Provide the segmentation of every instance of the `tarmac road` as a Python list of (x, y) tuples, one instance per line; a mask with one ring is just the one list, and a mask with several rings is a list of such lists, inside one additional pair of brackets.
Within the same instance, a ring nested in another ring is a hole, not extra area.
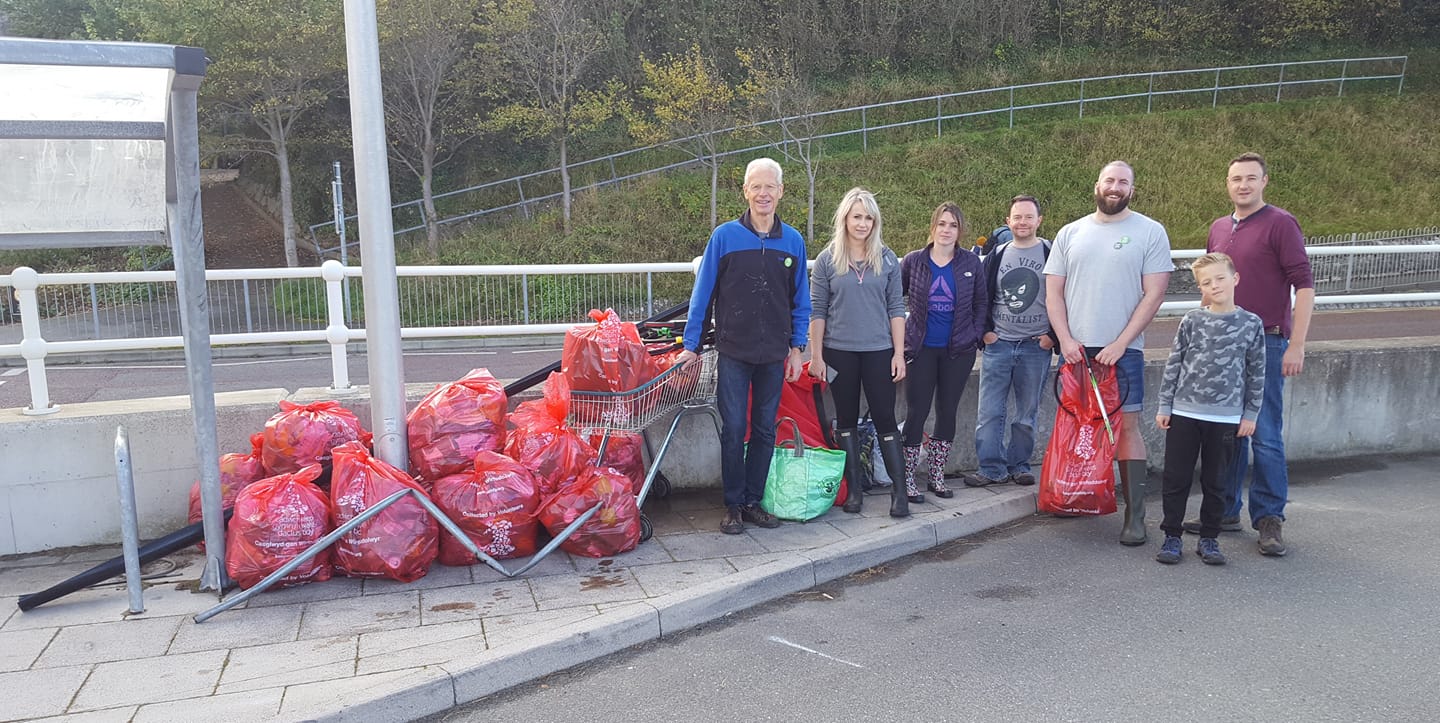
[[(1225, 567), (1204, 566), (1193, 553), (1195, 537), (1186, 535), (1187, 556), (1178, 566), (1153, 562), (1158, 542), (1133, 549), (1117, 545), (1118, 518), (1064, 520), (1040, 516), (920, 554), (477, 701), (426, 721), (862, 721), (1433, 721), (1440, 718), (1434, 686), (1440, 675), (1440, 565), (1430, 533), (1440, 504), (1440, 458), (1354, 460), (1294, 468), (1286, 535), (1292, 551), (1285, 558), (1264, 558), (1256, 551), (1254, 532), (1224, 533), (1220, 542), (1231, 562)], [(1149, 530), (1157, 535), (1158, 499), (1151, 499)]]
[[(189, 394), (183, 358), (170, 351), (152, 361), (50, 365), (46, 371), (50, 397), (57, 404)], [(475, 367), (487, 367), (499, 379), (519, 378), (560, 359), (558, 343), (540, 347), (414, 352), (405, 354), (404, 368), (406, 381), (439, 383), (456, 380)], [(331, 382), (329, 350), (322, 344), (310, 344), (311, 355), (259, 358), (221, 358), (213, 365), (216, 392), (282, 387), (292, 390), (305, 387), (327, 387)], [(1321, 312), (1312, 323), (1311, 341), (1356, 340), (1440, 334), (1440, 307), (1413, 307), (1395, 309)], [(0, 367), (0, 410), (29, 406), (30, 395), (23, 367)], [(1169, 348), (1179, 318), (1161, 318), (1152, 323), (1146, 334), (1147, 349)], [(365, 355), (352, 355), (348, 362), (352, 385), (367, 384)]]

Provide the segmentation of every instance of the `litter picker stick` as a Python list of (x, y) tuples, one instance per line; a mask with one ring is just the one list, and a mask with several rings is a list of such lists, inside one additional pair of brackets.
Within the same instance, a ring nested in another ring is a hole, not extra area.
[(1116, 441), (1113, 429), (1103, 399), (1097, 380), (1090, 365), (1088, 356), (1083, 359), (1092, 390), (1097, 401), (1111, 445), (1114, 446)]

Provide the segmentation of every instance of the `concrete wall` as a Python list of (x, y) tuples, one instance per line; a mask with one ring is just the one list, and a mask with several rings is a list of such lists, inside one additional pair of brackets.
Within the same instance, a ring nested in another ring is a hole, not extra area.
[[(155, 537), (185, 524), (188, 489), (196, 475), (188, 397), (66, 405), (55, 415), (28, 418), (15, 409), (0, 412), (0, 555), (119, 541), (112, 449), (117, 425), (126, 425), (131, 442), (143, 537)], [(1286, 384), (1286, 438), (1290, 458), (1300, 460), (1440, 450), (1440, 337), (1353, 342), (1312, 342), (1304, 374)], [(284, 397), (299, 402), (334, 397), (368, 422), (369, 410), (364, 388), (340, 396), (312, 388), (288, 395), (282, 388), (216, 395), (221, 452), (248, 451), (248, 436), (262, 427)], [(718, 439), (709, 417), (698, 413), (683, 418), (661, 468), (677, 487), (718, 487)], [(1141, 415), (1152, 468), (1161, 466), (1164, 436), (1153, 426), (1154, 397), (1165, 355), (1156, 351), (1146, 361), (1147, 410)], [(951, 470), (973, 470), (975, 463), (971, 432), (974, 428), (977, 375), (973, 375), (960, 407), (958, 444), (950, 464)], [(1041, 404), (1038, 460), (1054, 418), (1055, 400), (1048, 393)], [(651, 426), (651, 437), (656, 449), (669, 429), (669, 419)], [(412, 402), (435, 386), (421, 383), (406, 388)]]

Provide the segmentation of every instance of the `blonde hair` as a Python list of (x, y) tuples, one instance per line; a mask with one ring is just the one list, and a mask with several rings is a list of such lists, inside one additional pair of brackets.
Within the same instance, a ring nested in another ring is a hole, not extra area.
[(1236, 271), (1232, 258), (1227, 254), (1215, 252), (1216, 253), (1208, 253), (1199, 257), (1192, 263), (1190, 268), (1193, 275), (1198, 282), (1200, 272), (1205, 268), (1219, 264), (1224, 264), (1233, 275)]
[(857, 186), (848, 191), (843, 197), (834, 214), (832, 238), (826, 249), (836, 275), (845, 275), (851, 266), (847, 240), (848, 234), (846, 219), (854, 205), (859, 202), (874, 219), (871, 231), (866, 240), (864, 264), (877, 272), (881, 271), (883, 242), (882, 235), (882, 216), (873, 192)]

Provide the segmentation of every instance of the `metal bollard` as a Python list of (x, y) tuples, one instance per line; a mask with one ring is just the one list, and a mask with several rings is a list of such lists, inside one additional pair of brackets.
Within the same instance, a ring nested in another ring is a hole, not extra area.
[(124, 565), (129, 602), (129, 614), (139, 614), (144, 612), (139, 547), (138, 521), (133, 476), (127, 432), (122, 424), (117, 427), (114, 450), (121, 522)]

